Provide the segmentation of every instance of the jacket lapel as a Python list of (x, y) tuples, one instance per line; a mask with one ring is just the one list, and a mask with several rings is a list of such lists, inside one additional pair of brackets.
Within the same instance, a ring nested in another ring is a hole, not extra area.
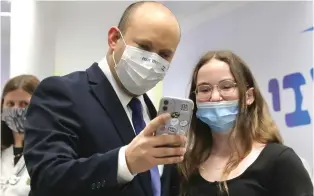
[(88, 76), (89, 82), (92, 92), (101, 105), (107, 112), (108, 116), (110, 117), (116, 128), (124, 144), (129, 144), (135, 136), (133, 128), (123, 107), (113, 88), (101, 69), (99, 67), (97, 63), (94, 63), (91, 67), (86, 70)]
[(157, 116), (157, 112), (152, 102), (146, 93), (145, 95), (144, 93), (143, 97), (145, 102), (148, 109), (148, 110), (150, 117), (151, 120), (155, 118)]
[[(133, 128), (123, 107), (113, 88), (108, 80), (102, 71), (99, 67), (97, 63), (94, 63), (91, 67), (86, 70), (92, 91), (96, 98), (102, 106), (107, 112), (114, 124), (120, 136), (125, 144), (129, 144), (135, 136)], [(153, 194), (151, 185), (151, 181), (150, 172), (148, 171), (137, 175), (138, 176), (144, 190), (148, 196), (152, 196)], [(143, 97), (147, 107), (151, 119), (155, 118), (157, 114), (156, 110), (153, 104), (149, 98), (145, 93)]]
[(171, 176), (169, 175), (171, 175), (170, 171), (171, 165), (164, 165), (163, 174), (161, 178), (161, 195), (164, 196), (171, 196), (173, 195), (169, 195), (170, 187), (171, 186), (170, 181)]

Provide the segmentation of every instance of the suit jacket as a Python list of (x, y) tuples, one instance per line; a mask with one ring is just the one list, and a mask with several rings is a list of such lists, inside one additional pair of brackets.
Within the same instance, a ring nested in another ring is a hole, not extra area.
[[(111, 85), (98, 65), (95, 63), (85, 71), (71, 73), (63, 77), (55, 76), (47, 78), (41, 82), (32, 97), (26, 116), (24, 153), (26, 165), (31, 177), (31, 195), (38, 196), (92, 196), (96, 195), (109, 196), (127, 195), (142, 196), (152, 196), (151, 181), (149, 171), (139, 174), (129, 183), (122, 185), (117, 182), (117, 176), (118, 154), (120, 147), (130, 143), (135, 136), (132, 126), (123, 107)], [(165, 166), (162, 178), (162, 196), (169, 196), (170, 166)], [(156, 110), (146, 93), (144, 99), (152, 119), (156, 116)]]

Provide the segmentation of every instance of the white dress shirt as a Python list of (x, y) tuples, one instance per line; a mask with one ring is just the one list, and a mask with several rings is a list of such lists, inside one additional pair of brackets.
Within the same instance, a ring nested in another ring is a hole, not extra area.
[(1, 158), (1, 164), (0, 185), (0, 195), (3, 196), (28, 196), (30, 191), (30, 178), (25, 165), (24, 157), (22, 156), (19, 160), (15, 166), (14, 164), (14, 160), (13, 145), (10, 146), (10, 147), (2, 151)]
[[(126, 93), (118, 84), (112, 74), (108, 65), (106, 58), (105, 58), (99, 62), (98, 61), (98, 65), (105, 75), (111, 84), (117, 95), (133, 127), (134, 130), (134, 128), (132, 121), (132, 111), (130, 107), (128, 105), (132, 98), (130, 95), (126, 94)], [(126, 146), (124, 146), (120, 148), (118, 158), (118, 169), (117, 173), (118, 179), (117, 179), (119, 183), (124, 183), (132, 181), (135, 176), (131, 174), (126, 164), (125, 151)], [(150, 119), (149, 116), (148, 109), (144, 101), (143, 96), (138, 96), (140, 97), (136, 97), (141, 101), (143, 108), (143, 117), (146, 124), (149, 123)], [(163, 170), (163, 165), (159, 165), (158, 167), (160, 175), (161, 176), (162, 176)], [(134, 135), (135, 133), (135, 129), (134, 131)]]

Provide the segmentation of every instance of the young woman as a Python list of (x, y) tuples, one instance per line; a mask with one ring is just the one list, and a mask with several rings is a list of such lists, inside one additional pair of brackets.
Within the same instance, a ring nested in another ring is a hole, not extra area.
[(24, 136), (23, 124), (25, 112), (30, 100), (32, 94), (39, 83), (39, 81), (35, 76), (29, 75), (20, 75), (9, 80), (4, 87), (2, 95), (1, 104), (1, 165), (0, 190), (2, 196), (28, 196), (30, 189), (30, 179), (25, 164), (23, 156)]
[[(229, 51), (212, 51), (204, 55), (198, 63), (194, 71), (190, 93), (190, 98), (194, 101), (195, 105), (190, 134), (190, 140), (184, 161), (179, 166), (179, 176), (173, 178), (173, 187), (171, 195), (200, 196), (214, 196), (218, 195), (225, 196), (302, 196), (308, 196), (313, 195), (313, 188), (310, 177), (300, 159), (292, 149), (284, 145), (278, 129), (271, 117), (266, 103), (249, 68), (241, 58)], [(181, 180), (181, 186), (176, 186), (176, 183)]]

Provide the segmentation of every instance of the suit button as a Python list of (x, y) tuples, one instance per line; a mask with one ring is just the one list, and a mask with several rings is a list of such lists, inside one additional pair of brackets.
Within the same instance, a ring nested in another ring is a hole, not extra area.
[(94, 190), (96, 186), (96, 184), (94, 182), (91, 187), (92, 190)]
[(102, 187), (104, 187), (106, 182), (105, 179), (102, 183)]
[(99, 181), (97, 184), (97, 189), (99, 189), (101, 185), (101, 183)]

